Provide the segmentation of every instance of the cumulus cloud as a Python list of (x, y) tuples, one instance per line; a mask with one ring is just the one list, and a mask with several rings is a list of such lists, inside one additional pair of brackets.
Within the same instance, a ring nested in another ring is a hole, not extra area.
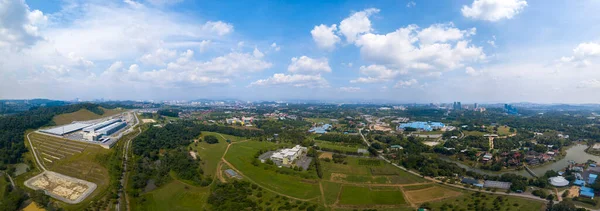
[(328, 87), (329, 85), (327, 81), (320, 75), (314, 75), (292, 74), (289, 75), (281, 73), (278, 73), (266, 79), (262, 79), (251, 83), (250, 86), (275, 86), (284, 85), (296, 87), (319, 88)]
[[(471, 44), (468, 40), (461, 39), (467, 34), (473, 34), (475, 30), (460, 30), (447, 26), (442, 27), (438, 25), (434, 25), (424, 30), (419, 30), (418, 26), (414, 25), (410, 25), (404, 28), (400, 28), (393, 32), (385, 34), (378, 34), (368, 33), (361, 36), (354, 44), (360, 48), (361, 54), (366, 60), (381, 64), (391, 65), (401, 69), (410, 70), (452, 70), (458, 68), (463, 67), (466, 62), (472, 62), (482, 60), (486, 57), (482, 48)], [(421, 41), (423, 38), (425, 42)]]
[(586, 42), (584, 43), (580, 43), (573, 51), (573, 56), (561, 57), (560, 62), (564, 64), (571, 64), (577, 67), (584, 67), (588, 66), (592, 64), (594, 60), (600, 57), (600, 43), (590, 42)]
[(167, 61), (172, 59), (176, 57), (177, 55), (176, 51), (174, 50), (159, 48), (154, 52), (143, 55), (139, 60), (141, 62), (145, 64), (161, 66), (166, 64)]
[(330, 50), (334, 48), (336, 43), (340, 42), (340, 38), (335, 34), (336, 29), (337, 31), (337, 26), (338, 25), (334, 24), (329, 27), (323, 24), (316, 26), (311, 31), (312, 38), (319, 48)]
[(347, 42), (352, 43), (356, 40), (359, 35), (372, 31), (371, 21), (369, 19), (370, 16), (379, 12), (380, 10), (376, 8), (370, 8), (362, 11), (356, 12), (352, 14), (352, 15), (345, 19), (340, 22), (339, 33), (345, 36)]
[(281, 47), (276, 44), (277, 43), (272, 43), (271, 45), (271, 49), (273, 49), (275, 51), (279, 51)]
[(460, 40), (471, 35), (475, 35), (476, 31), (476, 28), (472, 28), (468, 30), (460, 30), (457, 28), (455, 28), (453, 23), (446, 24), (434, 24), (427, 28), (421, 30), (417, 33), (417, 37), (421, 43), (426, 44), (438, 43), (442, 43), (450, 41)]
[(402, 71), (394, 70), (390, 69), (385, 66), (381, 65), (371, 65), (367, 66), (361, 66), (359, 72), (360, 74), (364, 76), (350, 81), (352, 83), (375, 83), (388, 81), (392, 80), (398, 76), (399, 75), (403, 73)]
[(340, 87), (339, 90), (343, 92), (348, 92), (352, 93), (354, 92), (358, 92), (362, 89), (359, 87)]
[(408, 8), (415, 7), (416, 5), (417, 4), (413, 1), (409, 1), (406, 6)]
[(327, 73), (332, 71), (327, 59), (325, 58), (321, 58), (315, 59), (305, 56), (298, 57), (300, 58), (294, 57), (291, 59), (291, 63), (288, 67), (288, 71), (292, 73), (312, 74), (324, 72), (328, 72)]
[(481, 75), (481, 71), (478, 71), (476, 70), (472, 67), (466, 67), (465, 69), (465, 73), (471, 76), (477, 76)]
[(512, 19), (516, 15), (523, 11), (527, 5), (527, 1), (523, 0), (474, 0), (470, 6), (464, 5), (461, 10), (463, 16), (469, 18), (490, 21), (495, 22), (504, 19)]
[(47, 16), (38, 10), (32, 10), (25, 4), (24, 0), (5, 0), (0, 2), (0, 48), (6, 48), (14, 50), (18, 50), (22, 48), (29, 47), (38, 41), (43, 39), (39, 31), (39, 27), (44, 26), (48, 20)]
[(253, 52), (253, 56), (257, 58), (261, 58), (264, 57), (264, 53), (263, 53), (255, 47), (254, 51)]
[(216, 34), (221, 35), (225, 35), (230, 33), (233, 32), (233, 25), (220, 21), (212, 22), (214, 21), (208, 21), (202, 28), (205, 30), (216, 33)]
[(394, 87), (395, 88), (403, 88), (413, 86), (419, 83), (418, 82), (416, 79), (411, 79), (409, 80), (402, 81), (402, 80), (397, 82)]

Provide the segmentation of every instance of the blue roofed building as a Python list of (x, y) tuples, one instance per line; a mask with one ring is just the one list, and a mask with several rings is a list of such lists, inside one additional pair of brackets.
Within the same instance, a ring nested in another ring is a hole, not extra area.
[(597, 176), (596, 174), (589, 174), (588, 180), (588, 184), (594, 184), (596, 180)]
[(581, 186), (585, 186), (585, 181), (581, 180), (576, 180), (572, 183), (575, 185)]
[(593, 199), (595, 195), (593, 189), (588, 187), (581, 187), (580, 192), (580, 196), (587, 197)]
[(403, 130), (407, 128), (414, 128), (418, 130), (425, 131), (431, 131), (435, 129), (441, 129), (445, 127), (445, 126), (443, 123), (439, 122), (427, 122), (418, 121), (414, 122), (405, 123), (398, 125), (398, 126), (397, 130)]

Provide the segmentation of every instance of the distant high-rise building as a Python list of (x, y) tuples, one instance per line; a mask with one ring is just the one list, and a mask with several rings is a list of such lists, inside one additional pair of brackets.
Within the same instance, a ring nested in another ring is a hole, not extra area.
[(457, 102), (459, 101), (455, 102), (454, 101), (453, 108), (455, 110), (461, 110), (462, 108), (461, 102)]
[(476, 103), (474, 103), (474, 109), (477, 109), (478, 108), (478, 104)]

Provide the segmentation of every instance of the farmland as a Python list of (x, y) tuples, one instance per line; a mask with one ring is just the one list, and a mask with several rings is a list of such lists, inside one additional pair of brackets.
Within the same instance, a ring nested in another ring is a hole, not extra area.
[(369, 205), (400, 205), (406, 203), (403, 196), (402, 192), (398, 189), (384, 190), (372, 190), (367, 187), (349, 186), (343, 185), (339, 203), (341, 205), (367, 205), (366, 208)]
[(315, 144), (322, 149), (328, 151), (333, 150), (337, 150), (341, 152), (350, 152), (355, 153), (360, 149), (365, 149), (365, 151), (367, 147), (362, 145), (353, 144), (349, 144), (337, 143), (327, 141), (315, 140)]
[(122, 112), (124, 112), (124, 110), (120, 109), (109, 109), (101, 108), (104, 112), (104, 114), (100, 115), (97, 114), (90, 111), (86, 109), (82, 109), (72, 113), (68, 113), (55, 116), (52, 120), (57, 125), (61, 125), (68, 124), (74, 121), (84, 121), (102, 118), (107, 117), (118, 114)]
[(347, 165), (328, 162), (322, 162), (324, 173), (324, 179), (336, 182), (354, 183), (393, 184), (407, 184), (424, 182), (425, 180), (416, 176), (407, 173), (388, 164), (376, 159), (369, 159), (350, 157), (346, 157)]

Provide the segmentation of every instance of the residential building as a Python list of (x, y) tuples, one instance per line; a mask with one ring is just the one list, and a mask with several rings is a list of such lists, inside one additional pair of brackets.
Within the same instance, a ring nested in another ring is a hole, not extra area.
[(296, 147), (290, 148), (282, 149), (274, 153), (270, 156), (270, 159), (280, 166), (284, 165), (286, 166), (291, 164), (302, 154), (307, 152), (307, 148), (299, 145), (294, 146)]

